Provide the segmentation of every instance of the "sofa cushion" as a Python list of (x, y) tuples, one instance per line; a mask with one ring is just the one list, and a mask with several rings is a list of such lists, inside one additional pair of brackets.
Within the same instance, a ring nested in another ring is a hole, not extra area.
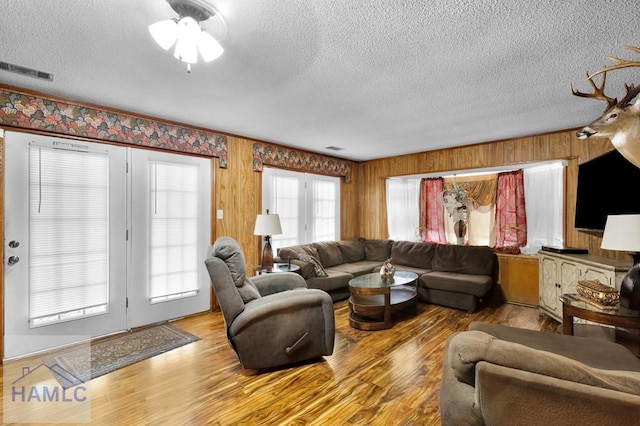
[(464, 246), (444, 244), (438, 244), (435, 251), (435, 255), (433, 259), (432, 270), (439, 271), (456, 272), (466, 274), (475, 274), (480, 275), (493, 276), (495, 261), (495, 255), (491, 248), (483, 246)]
[(305, 244), (301, 245), (280, 248), (278, 251), (278, 256), (283, 262), (287, 262), (290, 259), (299, 259), (298, 255), (301, 253), (305, 253), (319, 259), (319, 255), (317, 249), (311, 244)]
[(242, 299), (245, 304), (253, 300), (260, 298), (260, 294), (257, 288), (246, 276), (246, 261), (239, 245), (236, 241), (228, 237), (222, 237), (217, 239), (212, 248), (212, 255), (217, 257), (224, 261), (230, 272), (233, 281)]
[(394, 241), (392, 245), (391, 254), (391, 262), (395, 265), (404, 265), (427, 269), (432, 269), (432, 262), (436, 249), (437, 243), (425, 242)]
[(363, 260), (358, 262), (345, 263), (331, 267), (329, 270), (333, 270), (348, 273), (354, 276), (358, 276), (374, 272), (376, 268), (379, 268), (383, 262), (377, 261), (373, 261)]
[(419, 277), (419, 284), (426, 288), (467, 294), (471, 294), (479, 298), (484, 296), (490, 290), (494, 280), (490, 277), (482, 275), (475, 275), (463, 274), (452, 272), (447, 272), (433, 271)]
[(348, 273), (330, 269), (327, 270), (328, 277), (313, 277), (307, 280), (307, 284), (308, 288), (317, 288), (329, 292), (335, 290), (348, 288), (348, 284), (349, 280), (353, 279), (353, 275)]
[[(416, 273), (419, 277), (425, 274), (431, 273), (433, 271), (430, 269), (418, 268), (416, 267), (404, 265), (397, 265), (396, 271), (403, 271), (412, 272)], [(376, 268), (375, 272), (379, 272), (380, 268), (378, 268), (380, 267)]]
[(326, 241), (324, 242), (319, 242), (313, 243), (314, 247), (317, 249), (319, 256), (318, 258), (324, 267), (329, 267), (337, 265), (343, 263), (343, 256), (335, 241)]
[(393, 242), (393, 240), (364, 239), (365, 256), (366, 260), (379, 261), (385, 261), (391, 257), (391, 249)]
[(298, 257), (300, 261), (306, 262), (312, 265), (314, 269), (315, 276), (320, 277), (326, 277), (327, 273), (322, 265), (318, 259), (312, 256), (305, 253), (299, 253)]
[(365, 252), (364, 245), (362, 241), (358, 239), (353, 239), (349, 240), (342, 240), (335, 242), (342, 253), (343, 257), (343, 262), (348, 263), (357, 262), (365, 259)]

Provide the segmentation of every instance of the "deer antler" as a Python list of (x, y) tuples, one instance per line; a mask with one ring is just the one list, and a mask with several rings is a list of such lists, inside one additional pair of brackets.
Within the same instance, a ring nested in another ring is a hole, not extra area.
[(600, 87), (593, 81), (593, 74), (591, 77), (587, 71), (587, 79), (591, 85), (594, 90), (593, 93), (586, 93), (575, 90), (571, 83), (571, 90), (574, 95), (580, 97), (598, 99), (607, 101), (609, 108), (617, 104), (617, 99), (609, 97), (604, 94), (604, 89), (606, 82), (606, 71), (604, 71)]
[[(604, 58), (616, 62), (616, 64), (606, 67), (599, 71), (587, 77), (591, 78), (594, 76), (602, 73), (606, 73), (607, 71), (625, 68), (630, 67), (636, 67), (640, 66), (640, 61), (629, 61), (624, 59), (608, 56)], [(627, 49), (640, 54), (640, 47), (629, 46), (625, 46)]]
[(632, 84), (630, 85), (625, 84), (625, 87), (627, 92), (625, 96), (617, 105), (620, 107), (624, 107), (630, 104), (633, 99), (640, 93), (640, 86), (636, 86)]

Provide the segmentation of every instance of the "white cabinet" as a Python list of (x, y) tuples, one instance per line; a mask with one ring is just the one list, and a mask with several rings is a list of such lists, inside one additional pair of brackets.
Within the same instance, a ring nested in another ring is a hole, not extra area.
[(587, 255), (568, 254), (539, 251), (539, 307), (542, 313), (546, 314), (558, 321), (562, 321), (562, 304), (558, 299), (563, 293), (576, 293), (576, 285), (579, 280), (597, 280), (606, 285), (619, 289), (621, 281), (631, 266), (631, 259), (627, 262)]

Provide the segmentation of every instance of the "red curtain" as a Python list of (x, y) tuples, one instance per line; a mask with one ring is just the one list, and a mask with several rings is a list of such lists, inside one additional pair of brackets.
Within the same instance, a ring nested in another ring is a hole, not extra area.
[(495, 224), (496, 234), (496, 241), (495, 248), (499, 249), (518, 248), (526, 245), (527, 240), (524, 192), (524, 178), (523, 169), (518, 171), (508, 172), (498, 174), (496, 197), (496, 220)]
[(422, 241), (442, 243), (446, 243), (446, 236), (444, 226), (444, 209), (441, 196), (444, 186), (444, 180), (441, 178), (421, 178), (420, 197), (420, 235)]

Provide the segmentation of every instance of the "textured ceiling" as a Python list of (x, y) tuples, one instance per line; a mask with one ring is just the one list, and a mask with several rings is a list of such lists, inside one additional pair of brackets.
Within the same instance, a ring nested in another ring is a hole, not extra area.
[[(186, 74), (186, 66), (155, 45), (146, 28), (150, 23), (176, 16), (165, 0), (3, 0), (0, 17), (0, 60), (55, 74), (54, 82), (46, 82), (0, 70), (0, 82), (81, 101), (122, 109), (350, 159), (364, 160), (579, 127), (598, 117), (606, 104), (570, 95), (569, 83), (584, 91), (591, 89), (584, 80), (585, 72), (598, 70), (606, 63), (604, 55), (634, 57), (623, 45), (640, 45), (640, 9), (638, 1), (570, 0), (505, 1), (489, 0), (289, 0), (207, 0), (225, 15), (228, 31), (221, 43), (226, 52), (215, 62), (195, 65), (191, 74)], [(619, 97), (624, 93), (623, 82), (640, 83), (639, 68), (609, 72), (607, 93)], [(325, 148), (330, 145), (345, 149), (336, 153)]]

